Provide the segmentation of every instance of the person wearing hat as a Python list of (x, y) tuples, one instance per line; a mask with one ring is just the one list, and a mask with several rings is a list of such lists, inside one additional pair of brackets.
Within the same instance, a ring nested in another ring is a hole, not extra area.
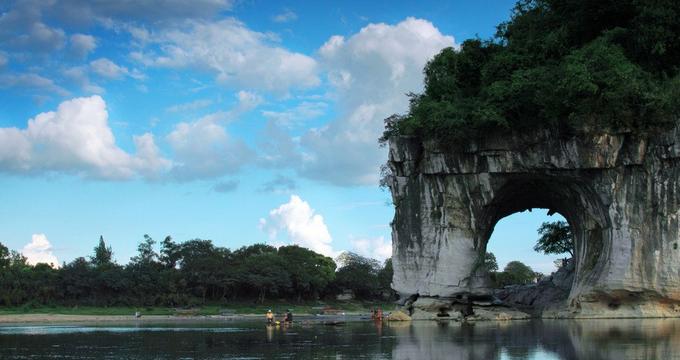
[(275, 317), (271, 310), (269, 310), (266, 316), (266, 323), (269, 324), (274, 324), (275, 322)]

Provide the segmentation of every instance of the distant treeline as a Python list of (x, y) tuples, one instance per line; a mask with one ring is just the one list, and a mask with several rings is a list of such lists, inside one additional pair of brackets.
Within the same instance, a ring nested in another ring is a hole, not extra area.
[(59, 267), (43, 263), (29, 265), (24, 255), (0, 244), (0, 306), (10, 307), (55, 306), (190, 306), (225, 303), (234, 300), (250, 300), (262, 302), (268, 299), (285, 299), (292, 301), (330, 299), (346, 290), (352, 290), (357, 299), (376, 299), (389, 290), (393, 270), (390, 258), (384, 264), (348, 251), (337, 258), (340, 268), (333, 259), (296, 245), (278, 247), (257, 244), (232, 250), (214, 245), (211, 240), (196, 239), (177, 244), (168, 236), (160, 244), (160, 253), (154, 250), (156, 241), (146, 235), (138, 247), (138, 254), (126, 265), (120, 265), (113, 260), (113, 251), (101, 237), (91, 256), (77, 258)]

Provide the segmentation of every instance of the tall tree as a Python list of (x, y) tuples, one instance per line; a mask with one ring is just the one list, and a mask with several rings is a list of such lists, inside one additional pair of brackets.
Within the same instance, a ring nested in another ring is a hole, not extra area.
[(103, 238), (103, 236), (100, 236), (99, 242), (97, 246), (93, 248), (94, 255), (90, 257), (90, 261), (95, 267), (102, 266), (108, 264), (112, 262), (113, 254), (112, 248), (109, 246), (107, 247)]
[(158, 254), (155, 252), (154, 247), (156, 241), (148, 235), (144, 234), (144, 240), (138, 246), (138, 254), (130, 259), (134, 263), (142, 263), (147, 264), (154, 263), (158, 258)]
[(319, 254), (311, 250), (295, 245), (281, 246), (277, 252), (282, 259), (289, 274), (291, 281), (291, 289), (299, 302), (303, 298), (315, 300), (318, 292), (326, 286), (335, 276), (335, 264), (332, 259)]
[(534, 250), (546, 254), (553, 254), (557, 255), (567, 253), (573, 258), (574, 245), (571, 231), (568, 224), (563, 221), (558, 221), (556, 222), (543, 222), (541, 226), (538, 230), (538, 234), (542, 236), (537, 240), (537, 244), (534, 246)]
[(497, 271), (498, 269), (498, 264), (496, 258), (494, 254), (490, 252), (486, 252), (485, 254), (484, 263), (484, 270), (488, 273), (492, 273)]
[(181, 257), (180, 250), (180, 245), (173, 241), (171, 236), (167, 236), (161, 243), (160, 260), (163, 265), (167, 268), (175, 268), (178, 262)]
[(8, 267), (10, 264), (10, 252), (8, 248), (1, 243), (0, 244), (0, 271), (4, 268)]
[(356, 297), (366, 299), (372, 298), (377, 292), (378, 288), (378, 273), (381, 269), (381, 265), (377, 260), (368, 258), (352, 252), (343, 252), (336, 260), (341, 266), (336, 273), (336, 279), (339, 286), (347, 289), (351, 289)]

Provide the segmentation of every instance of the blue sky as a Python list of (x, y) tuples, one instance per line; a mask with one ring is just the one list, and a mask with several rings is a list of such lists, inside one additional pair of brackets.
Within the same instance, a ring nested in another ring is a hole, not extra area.
[[(32, 261), (69, 262), (79, 256), (90, 256), (101, 234), (118, 262), (126, 265), (145, 233), (159, 241), (169, 235), (179, 242), (197, 238), (213, 240), (216, 245), (233, 249), (257, 243), (298, 244), (332, 257), (342, 251), (352, 251), (381, 260), (391, 255), (389, 223), (393, 216), (389, 193), (378, 188), (379, 168), (388, 156), (377, 144), (385, 117), (408, 110), (405, 93), (422, 91), (422, 66), (444, 47), (455, 46), (472, 37), (491, 38), (498, 24), (508, 19), (515, 1), (373, 1), (369, 2), (224, 0), (130, 0), (72, 1), (10, 0), (0, 4), (0, 242), (11, 249), (23, 252)], [(528, 239), (528, 250), (537, 237), (536, 230), (545, 217), (509, 219), (490, 244), (502, 267), (512, 252), (505, 248), (513, 237)], [(536, 270), (552, 261), (543, 257), (529, 258), (530, 251), (521, 259)]]

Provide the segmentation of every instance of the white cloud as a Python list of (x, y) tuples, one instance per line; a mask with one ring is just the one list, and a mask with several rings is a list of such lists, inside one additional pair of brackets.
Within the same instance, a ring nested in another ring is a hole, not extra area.
[(124, 67), (119, 66), (110, 60), (105, 58), (101, 58), (90, 62), (90, 68), (92, 72), (106, 78), (111, 79), (119, 79), (124, 77), (130, 73), (128, 69)]
[(40, 3), (26, 1), (18, 2), (11, 10), (4, 13), (0, 17), (0, 43), (2, 43), (4, 48), (19, 51), (30, 51), (42, 54), (48, 53), (62, 49), (66, 42), (65, 32), (61, 29), (51, 27), (42, 22), (42, 15), (40, 11)]
[(227, 113), (221, 112), (209, 115), (191, 123), (182, 122), (175, 126), (175, 130), (166, 137), (173, 150), (176, 163), (171, 173), (176, 179), (184, 181), (199, 179), (219, 177), (226, 174), (233, 174), (239, 171), (242, 166), (254, 160), (254, 152), (244, 141), (232, 138), (220, 123), (229, 117)]
[(80, 66), (64, 70), (63, 74), (71, 83), (80, 87), (83, 91), (94, 94), (101, 94), (105, 93), (104, 88), (92, 83), (89, 77), (89, 74), (87, 66)]
[(181, 104), (172, 106), (166, 109), (166, 111), (171, 113), (187, 111), (195, 110), (201, 108), (206, 107), (212, 104), (212, 100), (208, 99), (201, 99), (188, 103)]
[(34, 234), (30, 243), (24, 246), (20, 252), (27, 258), (28, 263), (34, 265), (38, 263), (54, 264), (55, 266), (59, 266), (57, 259), (50, 250), (52, 247), (44, 234)]
[(192, 21), (187, 22), (188, 26), (183, 29), (162, 30), (148, 35), (149, 52), (136, 51), (132, 57), (146, 65), (175, 68), (191, 68), (214, 75), (218, 83), (230, 87), (251, 90), (261, 90), (285, 96), (292, 87), (309, 88), (319, 85), (321, 81), (317, 74), (316, 61), (311, 57), (297, 53), (292, 53), (280, 47), (270, 45), (271, 42), (279, 40), (274, 35), (261, 33), (250, 30), (238, 20), (231, 18), (211, 23)]
[(0, 70), (4, 70), (9, 62), (9, 61), (5, 53), (1, 51), (0, 52)]
[(282, 23), (292, 21), (297, 19), (299, 17), (294, 12), (289, 9), (285, 9), (285, 11), (284, 12), (273, 17), (272, 20), (275, 22)]
[(260, 158), (262, 166), (267, 167), (279, 168), (296, 167), (300, 162), (300, 155), (296, 150), (298, 145), (291, 136), (287, 128), (277, 125), (276, 120), (269, 119), (266, 127), (261, 133), (263, 138), (258, 143), (258, 147), (261, 151)]
[(350, 243), (353, 247), (353, 251), (363, 256), (378, 260), (378, 261), (383, 262), (392, 256), (392, 245), (391, 241), (386, 241), (383, 236), (378, 237), (362, 236), (354, 237), (356, 236), (350, 236)]
[(85, 59), (90, 52), (94, 51), (97, 45), (96, 39), (92, 35), (79, 34), (75, 34), (70, 36), (69, 40), (70, 46), (69, 52), (72, 57), (76, 59)]
[(0, 88), (23, 88), (35, 90), (41, 92), (53, 93), (64, 97), (70, 93), (68, 91), (54, 84), (52, 80), (33, 73), (23, 73), (25, 74), (14, 75), (12, 74), (0, 75)]
[(108, 114), (104, 100), (99, 95), (87, 98), (78, 98), (63, 102), (59, 106), (57, 111), (42, 113), (29, 120), (26, 129), (10, 128), (0, 128), (0, 172), (9, 172), (23, 174), (43, 173), (52, 171), (72, 173), (76, 173), (84, 177), (113, 180), (124, 180), (143, 174), (150, 177), (167, 170), (173, 165), (169, 160), (161, 158), (151, 134), (140, 135), (134, 139), (138, 154), (130, 155), (115, 145), (115, 139), (108, 125)]
[(280, 231), (285, 232), (289, 243), (299, 245), (324, 255), (334, 257), (337, 255), (332, 249), (331, 245), (332, 239), (321, 215), (314, 214), (315, 210), (311, 208), (309, 204), (296, 195), (291, 195), (289, 202), (282, 205), (278, 208), (270, 211), (268, 219), (260, 218), (260, 230), (267, 232), (272, 241), (277, 241), (279, 236)]
[(334, 90), (332, 95), (337, 102), (343, 104), (343, 111), (338, 118), (323, 127), (313, 129), (302, 135), (301, 146), (308, 151), (302, 173), (306, 177), (339, 185), (377, 185), (379, 176), (379, 166), (386, 160), (386, 150), (379, 148), (377, 141), (383, 130), (383, 120), (394, 113), (405, 112), (409, 106), (405, 93), (421, 91), (422, 87), (422, 70), (427, 61), (445, 47), (454, 46), (454, 37), (442, 35), (429, 21), (410, 18), (396, 25), (376, 24), (368, 25), (357, 34), (347, 39), (338, 35), (331, 38), (319, 49), (319, 64), (327, 73)]

